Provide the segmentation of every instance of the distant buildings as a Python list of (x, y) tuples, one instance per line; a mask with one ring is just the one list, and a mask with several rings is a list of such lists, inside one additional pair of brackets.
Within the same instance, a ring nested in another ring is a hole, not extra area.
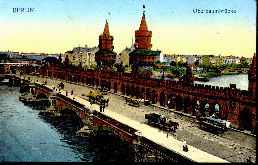
[(165, 62), (170, 63), (173, 61), (177, 63), (180, 61), (182, 62), (186, 62), (189, 64), (193, 64), (197, 62), (198, 63), (207, 66), (220, 66), (226, 64), (238, 64), (245, 61), (249, 64), (253, 63), (252, 62), (252, 58), (238, 57), (231, 55), (232, 56), (228, 56), (204, 55), (184, 55), (168, 54), (164, 54), (163, 59), (164, 60), (160, 62)]
[(135, 48), (133, 45), (129, 48), (126, 47), (122, 52), (117, 55), (117, 58), (116, 63), (122, 63), (123, 66), (127, 65), (128, 67), (129, 65), (129, 54), (135, 50)]
[(64, 53), (64, 57), (68, 57), (68, 58), (72, 65), (84, 67), (91, 67), (96, 65), (95, 57), (95, 53), (98, 51), (98, 47), (96, 47), (88, 48), (87, 45), (84, 47), (74, 47), (72, 51), (68, 51)]

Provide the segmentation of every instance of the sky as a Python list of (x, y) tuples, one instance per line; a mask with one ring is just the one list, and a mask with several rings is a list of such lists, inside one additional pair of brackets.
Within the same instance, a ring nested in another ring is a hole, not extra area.
[[(109, 23), (110, 32), (114, 37), (114, 52), (120, 52), (126, 47), (131, 47), (135, 32), (139, 27), (143, 11), (143, 5), (145, 5), (146, 19), (148, 27), (152, 32), (152, 50), (161, 50), (163, 54), (204, 55), (204, 54), (225, 56), (232, 55), (237, 56), (252, 57), (256, 50), (256, 2), (253, 0), (0, 0), (0, 51), (36, 52), (37, 53), (64, 53), (74, 47), (87, 45), (88, 47), (98, 46), (98, 37), (103, 31), (106, 19)], [(195, 9), (206, 10), (231, 10), (236, 11), (233, 13), (197, 13)], [(25, 8), (26, 12), (15, 12), (13, 8)], [(33, 8), (33, 12), (27, 12), (27, 8)]]

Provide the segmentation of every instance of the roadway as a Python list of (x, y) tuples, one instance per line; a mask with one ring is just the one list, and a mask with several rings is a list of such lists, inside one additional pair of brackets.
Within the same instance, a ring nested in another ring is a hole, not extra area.
[[(249, 157), (254, 163), (256, 159), (256, 138), (248, 135), (233, 131), (229, 131), (222, 134), (218, 135), (213, 134), (200, 129), (193, 119), (185, 116), (180, 115), (169, 110), (160, 108), (153, 106), (148, 106), (142, 105), (139, 107), (133, 107), (126, 104), (124, 97), (121, 96), (121, 94), (116, 94), (108, 93), (104, 98), (110, 98), (109, 106), (105, 108), (105, 113), (110, 113), (114, 112), (134, 121), (141, 123), (147, 123), (146, 119), (144, 119), (145, 114), (153, 112), (163, 114), (167, 116), (180, 123), (178, 130), (174, 133), (169, 133), (169, 137), (174, 138), (180, 141), (186, 140), (187, 144), (188, 144), (201, 150), (231, 162), (246, 162)], [(91, 91), (98, 91), (97, 89), (88, 87), (88, 86), (63, 81), (64, 85), (64, 90), (66, 90), (70, 93), (72, 89), (75, 96), (81, 97), (82, 94), (87, 94)], [(54, 79), (49, 79), (40, 77), (30, 76), (31, 80), (35, 81), (44, 82), (47, 80), (47, 84), (51, 86), (56, 86), (62, 81)], [(98, 105), (95, 104), (91, 105), (93, 109), (98, 109)]]

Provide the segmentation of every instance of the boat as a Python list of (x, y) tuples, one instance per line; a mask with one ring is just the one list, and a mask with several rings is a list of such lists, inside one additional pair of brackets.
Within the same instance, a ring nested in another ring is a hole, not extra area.
[(208, 78), (199, 76), (194, 78), (195, 81), (208, 82), (210, 80)]
[(0, 83), (0, 85), (8, 85), (9, 83), (9, 79), (3, 79)]

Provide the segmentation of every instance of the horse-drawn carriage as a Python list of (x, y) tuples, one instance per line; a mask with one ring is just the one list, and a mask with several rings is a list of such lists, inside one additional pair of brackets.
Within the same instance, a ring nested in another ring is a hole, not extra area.
[(149, 113), (151, 114), (145, 114), (145, 119), (147, 119), (149, 124), (156, 126), (162, 129), (175, 132), (179, 125), (179, 123), (171, 120), (172, 119), (168, 119), (163, 115), (158, 114), (154, 113)]
[(64, 89), (64, 85), (62, 81), (61, 83), (58, 84), (58, 88), (63, 89)]
[(206, 117), (198, 116), (196, 117), (199, 124), (201, 128), (211, 132), (220, 133), (227, 131), (230, 126), (231, 123), (228, 121), (220, 119), (218, 119), (211, 117)]
[(86, 95), (88, 99), (91, 103), (95, 103), (99, 104), (104, 103), (107, 105), (108, 105), (109, 99), (105, 99), (103, 95), (100, 93), (90, 91), (90, 93)]
[(134, 106), (139, 107), (140, 105), (140, 101), (137, 99), (133, 97), (129, 98), (125, 98), (127, 104), (131, 106)]

